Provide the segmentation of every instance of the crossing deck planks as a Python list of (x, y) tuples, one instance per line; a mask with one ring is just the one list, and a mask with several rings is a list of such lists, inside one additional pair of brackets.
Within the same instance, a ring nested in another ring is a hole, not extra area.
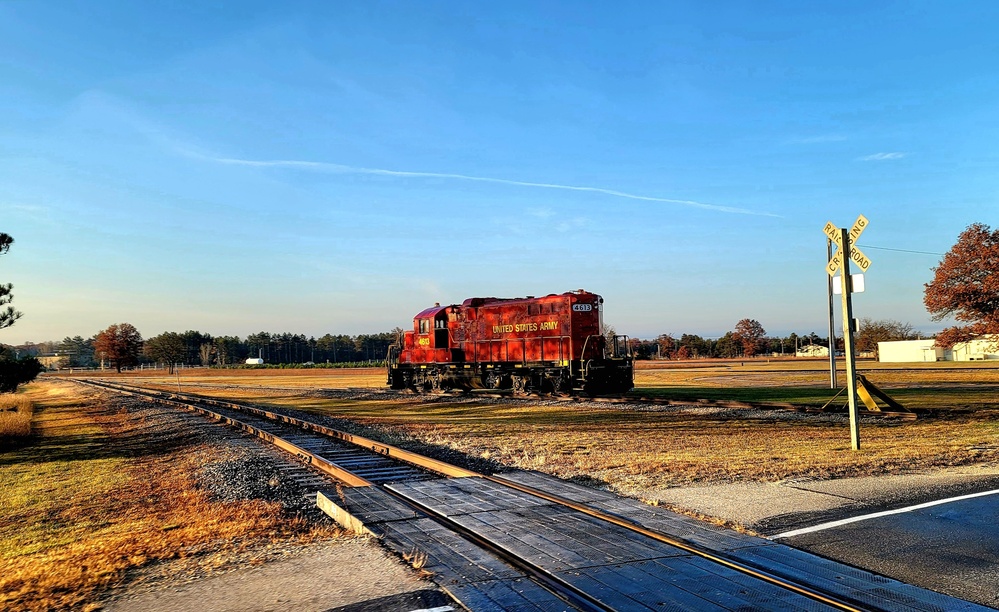
[[(460, 478), (447, 480), (407, 481), (386, 486), (394, 491), (428, 506), (502, 549), (522, 557), (549, 574), (594, 594), (600, 601), (629, 609), (697, 610), (823, 610), (828, 606), (763, 582), (668, 545), (481, 478)], [(592, 506), (635, 523), (717, 551), (723, 556), (817, 588), (842, 593), (841, 597), (887, 610), (975, 611), (988, 609), (830, 561), (771, 541), (740, 534), (632, 500), (535, 473), (503, 474), (509, 479)], [(435, 581), (472, 610), (563, 610), (566, 604), (493, 556), (427, 518), (413, 518), (413, 511), (378, 488), (343, 489), (340, 501), (365, 520), (364, 524), (400, 555), (426, 554), (423, 568), (435, 574)]]
[(757, 546), (769, 542), (714, 525), (633, 499), (620, 496), (611, 492), (593, 489), (559, 479), (546, 474), (530, 471), (501, 473), (501, 478), (536, 488), (577, 502), (584, 503), (609, 514), (620, 517), (653, 530), (672, 535), (715, 550), (726, 550), (747, 546)]
[[(479, 537), (510, 553), (527, 560), (544, 571), (586, 591), (608, 606), (629, 609), (662, 610), (664, 605), (685, 609), (746, 610), (763, 603), (780, 610), (827, 609), (800, 595), (769, 584), (757, 582), (729, 568), (691, 557), (689, 553), (609, 523), (587, 516), (565, 507), (549, 503), (500, 508), (517, 500), (510, 500), (494, 509), (458, 514), (451, 512), (453, 520)], [(476, 500), (488, 495), (492, 482), (466, 477), (459, 488), (440, 482), (398, 485), (391, 488), (436, 511), (459, 505), (481, 507), (481, 503), (463, 505), (458, 497), (472, 496)], [(661, 564), (643, 566), (642, 562)], [(672, 569), (669, 576), (662, 568)]]
[(517, 610), (523, 612), (538, 612), (573, 609), (560, 599), (530, 580), (521, 572), (507, 565), (491, 554), (429, 519), (416, 519), (386, 524), (383, 541), (396, 552), (411, 559), (418, 553), (427, 555), (421, 569), (430, 572), (437, 584), (470, 610)]
[(317, 497), (319, 506), (341, 524), (360, 532), (367, 532), (380, 537), (385, 545), (399, 555), (432, 574), (436, 583), (471, 610), (515, 610), (523, 612), (542, 612), (571, 609), (561, 600), (491, 554), (438, 524), (377, 487), (356, 487), (333, 491), (321, 491)]
[(553, 594), (537, 586), (525, 578), (501, 581), (485, 581), (468, 584), (454, 585), (446, 588), (453, 597), (471, 610), (515, 612), (561, 612), (574, 609)]

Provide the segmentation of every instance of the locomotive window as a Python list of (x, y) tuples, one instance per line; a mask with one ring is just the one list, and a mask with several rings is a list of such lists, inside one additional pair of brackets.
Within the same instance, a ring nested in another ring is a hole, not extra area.
[(428, 319), (420, 319), (419, 322), (419, 333), (424, 334), (429, 333), (430, 326)]

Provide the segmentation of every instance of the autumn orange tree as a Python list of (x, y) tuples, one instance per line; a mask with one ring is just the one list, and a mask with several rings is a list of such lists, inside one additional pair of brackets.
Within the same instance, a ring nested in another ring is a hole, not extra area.
[(987, 334), (999, 334), (999, 230), (992, 231), (987, 225), (976, 223), (967, 227), (960, 235), (957, 242), (934, 270), (935, 274), (933, 281), (925, 285), (924, 304), (934, 320), (940, 320), (952, 316), (956, 320), (967, 324), (949, 327), (938, 334), (936, 344), (945, 348)]
[(747, 318), (741, 320), (737, 323), (733, 334), (733, 338), (742, 345), (744, 356), (749, 357), (755, 355), (763, 339), (766, 335), (766, 332), (762, 325), (756, 320)]
[(94, 342), (94, 349), (101, 359), (109, 359), (119, 373), (123, 368), (136, 365), (143, 348), (143, 340), (137, 329), (129, 323), (113, 324), (97, 335)]

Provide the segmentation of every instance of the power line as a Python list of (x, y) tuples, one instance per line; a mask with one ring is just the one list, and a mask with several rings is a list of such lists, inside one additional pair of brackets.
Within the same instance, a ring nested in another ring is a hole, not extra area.
[(939, 256), (944, 256), (944, 253), (931, 252), (912, 250), (901, 249), (857, 244), (857, 246), (867, 249), (883, 250), (907, 253), (930, 255)]

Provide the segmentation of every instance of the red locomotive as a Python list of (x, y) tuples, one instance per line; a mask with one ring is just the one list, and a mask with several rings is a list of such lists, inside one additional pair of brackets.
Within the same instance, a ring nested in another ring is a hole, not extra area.
[(580, 290), (556, 295), (508, 299), (494, 298), (469, 298), (460, 305), (435, 306), (416, 314), (412, 331), (406, 331), (401, 346), (391, 347), (388, 358), (388, 383), (392, 388), (432, 391), (483, 389), (512, 389), (514, 393), (597, 394), (626, 392), (633, 387), (633, 362), (625, 335), (606, 338), (602, 335), (602, 297)]

